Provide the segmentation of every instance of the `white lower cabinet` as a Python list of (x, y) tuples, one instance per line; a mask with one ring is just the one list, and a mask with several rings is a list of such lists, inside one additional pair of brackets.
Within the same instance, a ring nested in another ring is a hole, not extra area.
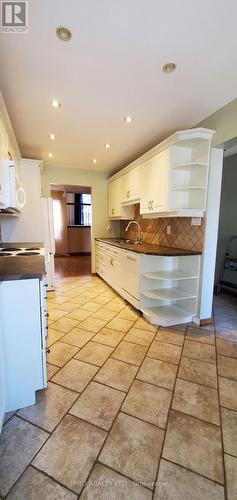
[(5, 281), (0, 284), (0, 315), (2, 339), (2, 345), (4, 364), (5, 402), (5, 412), (15, 410), (35, 403), (35, 391), (43, 388), (47, 386), (46, 365), (46, 342), (47, 328), (46, 305), (46, 290), (42, 281), (38, 279), (24, 279), (22, 280)]
[(163, 326), (169, 326), (178, 324), (191, 322), (197, 313), (198, 294), (200, 267), (200, 255), (170, 256), (166, 256), (139, 254), (134, 252), (121, 249), (114, 247), (110, 244), (100, 242), (96, 242), (96, 269), (98, 274), (124, 298), (143, 313), (144, 317), (152, 324)]

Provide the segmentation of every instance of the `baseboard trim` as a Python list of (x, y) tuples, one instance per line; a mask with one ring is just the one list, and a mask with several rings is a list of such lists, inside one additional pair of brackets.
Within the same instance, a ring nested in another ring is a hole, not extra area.
[(203, 327), (207, 325), (213, 324), (214, 322), (213, 318), (210, 318), (200, 319), (196, 317), (193, 318), (193, 323), (194, 323), (198, 326)]

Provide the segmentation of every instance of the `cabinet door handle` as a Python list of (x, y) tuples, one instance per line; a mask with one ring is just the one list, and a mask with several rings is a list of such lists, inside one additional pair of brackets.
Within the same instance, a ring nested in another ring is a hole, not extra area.
[(148, 205), (148, 206), (149, 211), (151, 207), (150, 206), (151, 202), (149, 200)]
[(128, 190), (127, 193), (127, 198), (130, 198), (130, 190)]
[(110, 263), (113, 267), (113, 258), (110, 259)]
[(114, 207), (112, 210), (112, 215), (114, 215)]
[(152, 200), (151, 203), (151, 210), (153, 210), (153, 204), (154, 200)]
[(136, 258), (128, 256), (126, 256), (127, 259), (132, 261), (136, 261)]

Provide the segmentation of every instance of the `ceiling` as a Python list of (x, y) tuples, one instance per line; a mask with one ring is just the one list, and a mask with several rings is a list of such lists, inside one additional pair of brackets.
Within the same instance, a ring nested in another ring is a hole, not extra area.
[[(47, 164), (98, 170), (116, 171), (176, 130), (191, 127), (236, 97), (237, 81), (237, 67), (235, 60), (237, 49), (236, 25), (237, 7), (236, 0), (201, 0), (197, 1), (179, 0), (29, 0), (29, 34), (0, 34), (0, 85), (23, 157), (43, 159)], [(56, 37), (55, 30), (58, 25), (66, 25), (72, 30), (71, 42), (62, 42)], [(171, 74), (164, 74), (161, 69), (170, 60), (177, 64), (177, 70)], [(53, 98), (60, 100), (60, 109), (53, 109), (50, 104)], [(125, 115), (132, 115), (133, 121), (129, 124), (124, 122)], [(48, 133), (56, 134), (56, 141), (49, 140)], [(107, 151), (103, 145), (108, 142), (113, 146)], [(91, 162), (94, 157), (98, 160), (96, 165)], [(48, 159), (49, 151), (54, 155)]]

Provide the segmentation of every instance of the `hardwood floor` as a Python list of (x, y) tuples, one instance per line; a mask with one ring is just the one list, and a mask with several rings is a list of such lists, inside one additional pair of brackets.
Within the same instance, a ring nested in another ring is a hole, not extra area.
[(65, 277), (68, 277), (88, 275), (91, 273), (91, 255), (78, 255), (76, 256), (55, 256), (55, 278), (58, 279)]

